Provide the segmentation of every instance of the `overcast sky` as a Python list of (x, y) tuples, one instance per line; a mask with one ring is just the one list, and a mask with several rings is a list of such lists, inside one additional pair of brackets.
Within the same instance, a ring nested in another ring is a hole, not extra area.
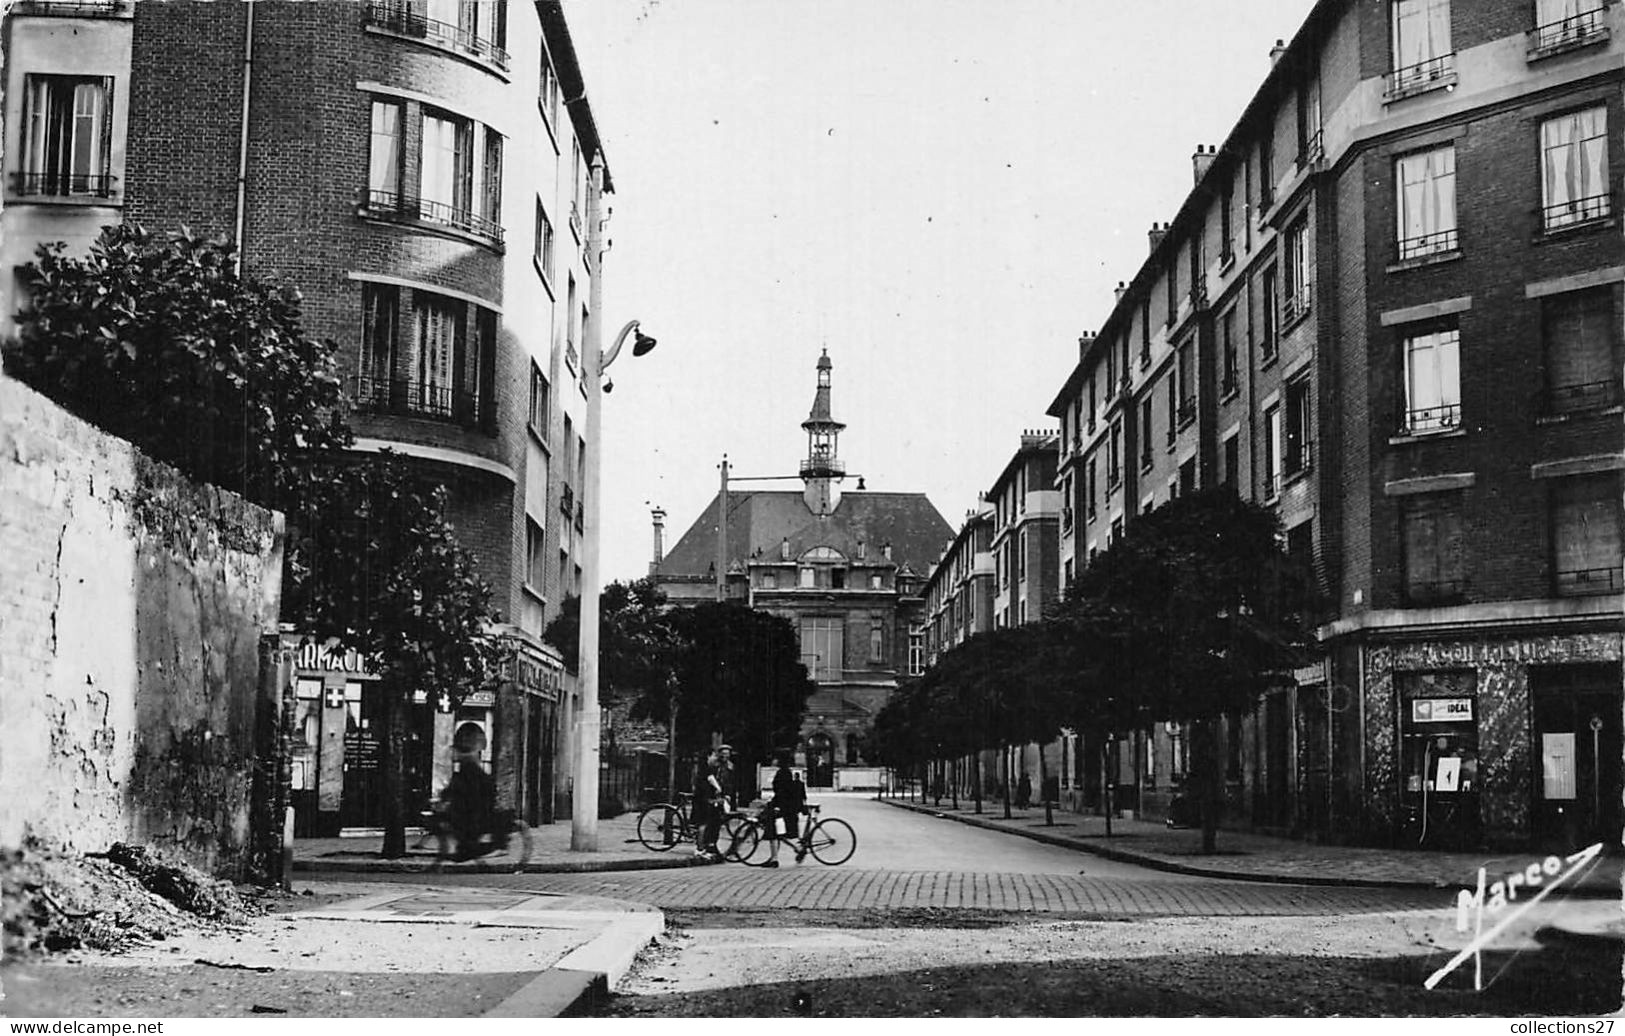
[(605, 344), (634, 316), (661, 344), (644, 358), (620, 357), (603, 411), (603, 576), (606, 581), (644, 576), (651, 555), (650, 505), (666, 509), (668, 549), (716, 493), (719, 461), (726, 452), (737, 476), (794, 475), (804, 454), (817, 355), (828, 347), (841, 455), (872, 491), (925, 492), (954, 529), (1007, 462), (1023, 430), (1055, 427), (1044, 412), (1077, 360), (1077, 337), (1105, 319), (1116, 282), (1130, 278), (1147, 254), (1149, 225), (1172, 218), (1192, 185), (1191, 156), (1197, 144), (1220, 144), (1265, 76), (1272, 42), (1296, 34), (1313, 0), (564, 0), (615, 188), (604, 272)]

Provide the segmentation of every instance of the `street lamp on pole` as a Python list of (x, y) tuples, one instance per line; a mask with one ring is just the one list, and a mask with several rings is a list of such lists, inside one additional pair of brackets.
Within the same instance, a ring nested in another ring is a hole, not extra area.
[(604, 372), (617, 357), (629, 334), (635, 333), (633, 356), (645, 355), (657, 342), (640, 331), (638, 320), (632, 320), (622, 328), (608, 353), (599, 352), (592, 341), (586, 359), (587, 390), (586, 463), (583, 478), (583, 540), (578, 643), (578, 686), (580, 698), (572, 805), (571, 850), (596, 852), (600, 758), (599, 657), (600, 586), (599, 563), (600, 544), (601, 424), (601, 395), (611, 387), (604, 379)]
[(579, 604), (578, 663), (579, 712), (575, 727), (575, 739), (571, 850), (596, 852), (600, 756), (599, 656), (601, 425), (601, 395), (611, 387), (603, 374), (615, 360), (628, 336), (634, 334), (633, 356), (642, 356), (655, 346), (655, 339), (642, 333), (635, 319), (624, 325), (607, 354), (601, 350), (603, 223), (599, 213), (604, 181), (603, 155), (594, 154), (591, 167), (591, 184), (588, 196), (588, 253), (592, 258), (591, 304), (583, 344), (587, 396), (585, 469), (582, 474), (583, 509), (582, 576)]

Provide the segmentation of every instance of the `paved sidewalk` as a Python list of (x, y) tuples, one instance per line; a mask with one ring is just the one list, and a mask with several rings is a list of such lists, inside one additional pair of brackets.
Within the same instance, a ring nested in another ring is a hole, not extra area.
[(188, 933), (120, 955), (85, 954), (8, 967), (6, 1013), (16, 1016), (126, 1016), (213, 1017), (277, 1014), (304, 1016), (553, 1017), (576, 1012), (620, 981), (638, 953), (664, 929), (664, 915), (653, 907), (612, 899), (517, 890), (317, 882), (303, 887), (312, 893), (310, 909), (262, 916), (239, 928)]
[[(1542, 861), (1544, 856), (1533, 851), (1500, 855), (1325, 845), (1228, 830), (1218, 832), (1216, 855), (1202, 855), (1200, 829), (1169, 829), (1165, 824), (1139, 820), (1112, 820), (1112, 836), (1107, 838), (1104, 818), (1055, 810), (1053, 826), (1046, 826), (1043, 808), (1011, 809), (1011, 820), (1004, 820), (1002, 803), (984, 803), (980, 816), (964, 801), (959, 809), (886, 798), (888, 805), (1023, 836), (1161, 870), (1220, 878), (1297, 884), (1405, 888), (1458, 888), (1475, 886), (1479, 867), (1485, 868), (1487, 885)], [(1622, 893), (1622, 859), (1617, 855), (1599, 857), (1559, 887), (1562, 892), (1592, 898), (1618, 899)]]
[[(631, 811), (614, 818), (598, 821), (598, 851), (586, 852), (571, 850), (572, 825), (568, 818), (532, 829), (533, 848), (528, 862), (520, 869), (511, 858), (501, 853), (467, 862), (443, 864), (446, 873), (545, 873), (652, 869), (708, 865), (708, 861), (695, 857), (692, 843), (683, 843), (664, 853), (646, 849), (636, 838), (637, 811)], [(392, 860), (382, 857), (382, 836), (377, 834), (352, 837), (294, 839), (293, 868), (295, 872), (358, 873), (430, 873), (439, 867), (433, 840), (419, 845), (420, 835), (408, 829), (406, 857)]]

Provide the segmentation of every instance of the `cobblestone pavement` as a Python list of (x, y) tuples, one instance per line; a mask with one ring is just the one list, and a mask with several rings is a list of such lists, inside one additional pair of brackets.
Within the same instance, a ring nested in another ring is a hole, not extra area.
[[(574, 895), (602, 896), (646, 903), (660, 909), (779, 910), (859, 910), (974, 909), (1115, 917), (1316, 915), (1450, 908), (1454, 893), (1447, 890), (1341, 888), (1231, 882), (1177, 882), (1092, 879), (1085, 875), (968, 873), (948, 871), (882, 871), (806, 864), (770, 871), (731, 865), (675, 871), (436, 876), (436, 884), (476, 883), (485, 886)], [(368, 880), (393, 881), (397, 875), (374, 874)]]

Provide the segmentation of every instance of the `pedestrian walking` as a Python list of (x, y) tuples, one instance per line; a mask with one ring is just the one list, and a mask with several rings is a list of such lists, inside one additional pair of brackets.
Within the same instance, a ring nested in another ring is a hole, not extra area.
[(1032, 783), (1029, 774), (1023, 773), (1018, 781), (1016, 804), (1018, 808), (1025, 809), (1029, 807), (1031, 801)]

